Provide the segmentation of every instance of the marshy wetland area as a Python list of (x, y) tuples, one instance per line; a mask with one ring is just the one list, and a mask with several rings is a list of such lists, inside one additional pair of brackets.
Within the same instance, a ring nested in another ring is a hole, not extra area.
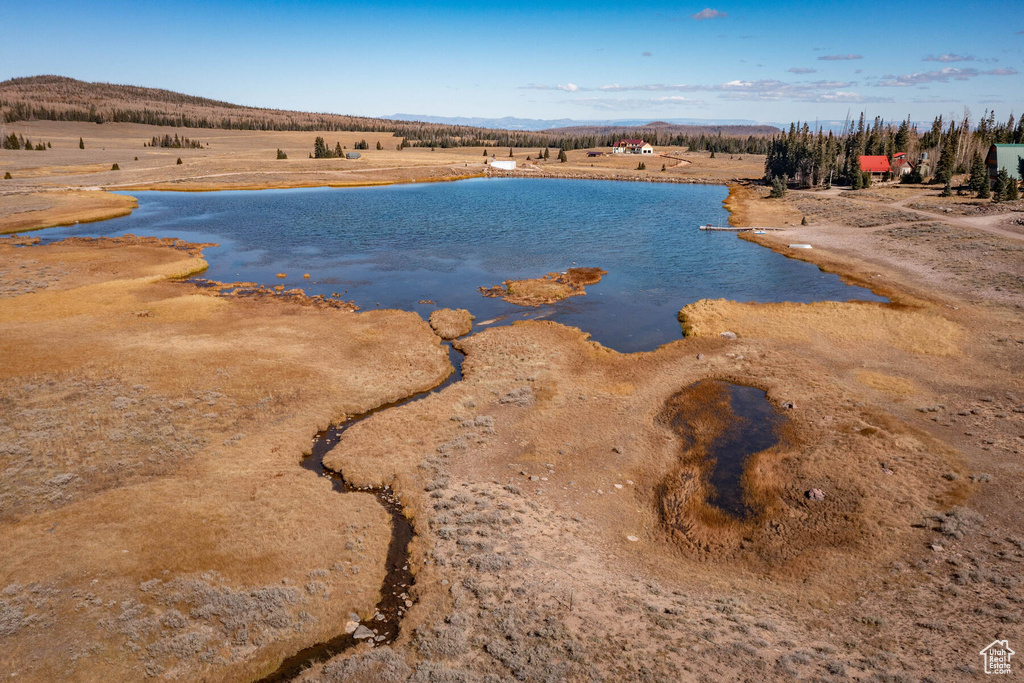
[[(0, 265), (0, 670), (8, 680), (586, 681), (765, 680), (957, 681), (982, 676), (979, 651), (993, 640), (1024, 641), (1024, 204), (940, 197), (937, 185), (794, 191), (769, 200), (762, 157), (673, 150), (641, 172), (634, 160), (569, 151), (567, 162), (525, 160), (538, 150), (515, 149), (516, 171), (487, 168), (482, 148), (404, 148), (390, 133), (326, 133), (349, 148), (367, 139), (361, 159), (306, 159), (315, 133), (191, 129), (203, 149), (142, 147), (163, 128), (138, 124), (27, 121), (18, 131), (53, 144), (47, 152), (0, 151)], [(308, 240), (287, 219), (303, 209), (326, 220)], [(783, 228), (763, 234), (698, 233), (698, 224)]]

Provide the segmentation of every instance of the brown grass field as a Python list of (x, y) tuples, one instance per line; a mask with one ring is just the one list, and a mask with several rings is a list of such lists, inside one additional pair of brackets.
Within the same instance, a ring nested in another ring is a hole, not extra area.
[[(687, 337), (648, 353), (620, 354), (591, 341), (579, 330), (543, 320), (484, 329), (453, 343), (466, 354), (463, 380), (419, 401), (375, 413), (346, 431), (324, 463), (358, 486), (392, 485), (416, 529), (410, 559), (416, 582), (398, 641), (389, 646), (362, 645), (302, 674), (305, 681), (787, 680), (960, 681), (982, 676), (979, 650), (996, 638), (1024, 644), (1024, 470), (1024, 245), (1019, 205), (983, 206), (924, 187), (790, 193), (774, 201), (756, 184), (764, 159), (671, 152), (674, 159), (596, 158), (572, 151), (566, 164), (525, 162), (537, 150), (515, 150), (520, 175), (731, 183), (732, 224), (785, 228), (780, 232), (741, 236), (885, 294), (891, 303), (756, 304), (705, 299), (680, 310)], [(451, 372), (440, 338), (417, 314), (398, 311), (350, 312), (286, 297), (220, 297), (179, 278), (202, 270), (201, 248), (158, 240), (70, 240), (45, 247), (18, 236), (0, 239), (0, 540), (0, 668), (17, 680), (255, 680), (290, 654), (341, 632), (349, 612), (371, 617), (383, 573), (390, 521), (369, 494), (340, 493), (298, 465), (314, 434), (329, 423), (429, 388)], [(371, 143), (359, 161), (305, 159), (315, 134), (187, 130), (210, 147), (198, 151), (141, 147), (159, 129), (137, 125), (34, 122), (9, 126), (54, 146), (46, 152), (0, 152), (0, 224), (6, 233), (131, 210), (131, 203), (102, 189), (201, 190), (432, 181), (485, 173), (482, 149), (397, 149), (392, 137), (328, 132), (327, 143)], [(759, 387), (788, 419), (783, 442), (750, 458), (744, 477), (747, 500), (762, 512), (747, 521), (725, 519), (707, 504), (701, 451), (722, 428), (722, 402), (702, 380), (722, 380)], [(457, 336), (467, 320), (431, 320), (444, 336)], [(673, 414), (694, 434), (690, 444), (667, 424)]]

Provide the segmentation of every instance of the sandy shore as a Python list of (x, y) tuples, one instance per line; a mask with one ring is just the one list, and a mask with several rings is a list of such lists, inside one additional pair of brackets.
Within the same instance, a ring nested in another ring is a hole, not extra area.
[[(552, 322), (522, 322), (461, 338), (464, 379), (423, 400), (376, 414), (347, 431), (325, 462), (356, 485), (388, 484), (400, 493), (417, 532), (412, 549), (415, 601), (394, 647), (357, 650), (308, 672), (306, 680), (506, 679), (533, 680), (784, 679), (961, 680), (981, 670), (978, 651), (997, 637), (1022, 642), (1024, 382), (1024, 263), (1014, 205), (989, 209), (929, 188), (791, 193), (770, 201), (764, 189), (736, 183), (728, 201), (734, 224), (785, 228), (749, 238), (887, 296), (892, 303), (747, 304), (703, 300), (680, 311), (688, 337), (648, 353), (620, 355)], [(434, 385), (450, 371), (440, 340), (417, 315), (396, 311), (355, 313), (269, 299), (225, 299), (173, 278), (202, 269), (201, 258), (173, 245), (125, 242), (0, 247), (1, 461), (8, 475), (0, 492), (0, 538), (16, 559), (0, 568), (0, 664), (23, 680), (167, 677), (251, 680), (286, 655), (339, 630), (349, 612), (371, 609), (381, 579), (388, 524), (374, 501), (337, 493), (297, 464), (313, 433), (328, 422)], [(705, 378), (759, 386), (789, 421), (784, 443), (753, 458), (744, 483), (763, 513), (741, 522), (707, 514), (699, 500), (677, 505), (685, 444), (663, 420), (672, 397)], [(266, 150), (286, 147), (296, 174), (305, 172), (298, 133), (211, 137), (211, 148), (236, 146), (220, 160), (180, 149), (183, 164), (157, 165), (144, 130), (103, 140), (111, 153), (139, 147), (140, 167), (116, 178), (143, 188), (172, 181), (182, 189), (211, 189), (274, 165)], [(45, 204), (76, 176), (69, 162), (2, 185), (0, 222), (60, 208), (73, 221), (75, 204)], [(392, 179), (453, 178), (473, 150), (395, 150), (370, 170), (317, 172)], [(649, 175), (706, 182), (759, 175), (757, 158), (708, 160), (691, 162)], [(602, 168), (572, 154), (560, 172), (624, 178), (633, 171), (616, 158)], [(78, 141), (78, 126), (34, 131), (31, 138)], [(111, 187), (111, 171), (79, 172), (83, 186)]]

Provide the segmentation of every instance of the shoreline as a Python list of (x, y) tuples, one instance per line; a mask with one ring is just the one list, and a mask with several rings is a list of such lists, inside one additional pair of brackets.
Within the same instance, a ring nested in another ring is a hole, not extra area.
[[(13, 235), (82, 223), (99, 222), (129, 215), (138, 207), (138, 198), (113, 193), (134, 191), (173, 192), (210, 192), (306, 189), (336, 189), (382, 187), (396, 185), (451, 182), (484, 178), (533, 178), (563, 180), (611, 180), (623, 182), (660, 182), (670, 184), (722, 185), (729, 193), (721, 202), (728, 215), (728, 224), (735, 227), (749, 227), (741, 224), (751, 222), (749, 216), (756, 212), (757, 195), (750, 192), (751, 181), (724, 183), (710, 178), (692, 179), (641, 179), (604, 176), (600, 174), (578, 175), (533, 174), (510, 172), (492, 173), (489, 168), (484, 173), (450, 177), (343, 184), (316, 184), (292, 186), (267, 185), (244, 188), (225, 186), (206, 188), (170, 188), (137, 186), (114, 190), (108, 187), (97, 190), (71, 190), (72, 194), (79, 195), (83, 192), (97, 192), (114, 197), (123, 197), (132, 203), (131, 209), (117, 210), (92, 218), (86, 212), (83, 218), (65, 217), (58, 223), (37, 227), (23, 228), (5, 233), (0, 227), (0, 235)], [(820, 250), (791, 249), (778, 240), (778, 235), (768, 236), (738, 231), (735, 237), (751, 242), (787, 257), (814, 265), (824, 272), (837, 275), (845, 284), (862, 287), (888, 299), (887, 305), (910, 305), (924, 303), (920, 299), (887, 284), (883, 285), (855, 267)], [(290, 298), (306, 306), (322, 297), (309, 297), (301, 286), (285, 292), (275, 292), (267, 284), (220, 296), (273, 296), (279, 298)], [(233, 284), (210, 280), (209, 284), (219, 288), (228, 287)], [(349, 302), (327, 300), (327, 306), (345, 305)], [(68, 214), (75, 209), (65, 209)]]

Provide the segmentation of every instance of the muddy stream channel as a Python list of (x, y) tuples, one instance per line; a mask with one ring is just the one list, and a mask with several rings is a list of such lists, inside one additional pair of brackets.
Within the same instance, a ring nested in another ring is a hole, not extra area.
[(373, 493), (380, 505), (392, 516), (392, 530), (386, 560), (386, 573), (373, 617), (360, 624), (354, 631), (343, 633), (329, 640), (306, 648), (285, 659), (274, 672), (260, 679), (258, 683), (274, 683), (291, 680), (314, 664), (323, 662), (360, 643), (387, 644), (398, 638), (402, 616), (413, 602), (407, 591), (413, 582), (409, 559), (409, 545), (414, 534), (412, 526), (403, 513), (403, 506), (390, 487), (368, 488), (357, 488), (346, 482), (342, 473), (327, 469), (323, 463), (325, 457), (340, 441), (341, 435), (354, 425), (377, 413), (416, 401), (438, 392), (462, 379), (463, 354), (453, 347), (451, 341), (444, 341), (454, 371), (434, 388), (376, 408), (348, 419), (316, 434), (310, 454), (303, 458), (300, 466), (320, 476), (329, 477), (336, 492), (343, 494), (351, 492)]

